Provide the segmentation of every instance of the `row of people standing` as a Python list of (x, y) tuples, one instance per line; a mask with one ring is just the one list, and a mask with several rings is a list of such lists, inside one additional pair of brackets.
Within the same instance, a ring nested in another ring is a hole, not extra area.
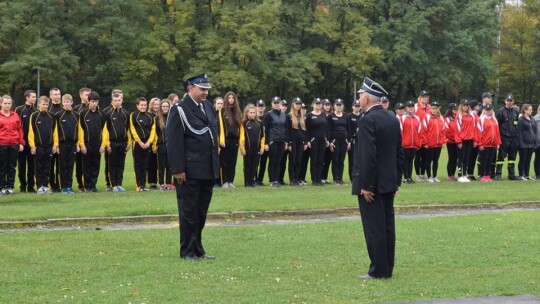
[[(49, 97), (41, 96), (38, 101), (35, 92), (31, 90), (25, 91), (25, 103), (12, 111), (12, 97), (6, 96), (5, 116), (17, 117), (21, 125), (18, 129), (23, 135), (21, 151), (17, 154), (20, 188), (22, 192), (36, 192), (40, 194), (52, 193), (53, 190), (68, 194), (74, 193), (72, 187), (74, 166), (78, 185), (80, 192), (97, 192), (96, 185), (101, 163), (101, 154), (105, 154), (106, 191), (125, 192), (122, 186), (126, 154), (132, 147), (137, 191), (147, 191), (146, 183), (159, 183), (162, 189), (173, 188), (172, 177), (167, 161), (164, 131), (170, 105), (178, 100), (177, 94), (171, 94), (168, 99), (161, 100), (157, 98), (151, 100), (151, 111), (147, 111), (147, 100), (143, 97), (138, 98), (136, 111), (130, 113), (122, 107), (124, 93), (120, 90), (113, 90), (110, 105), (102, 109), (99, 106), (100, 94), (83, 87), (79, 92), (82, 103), (73, 107), (73, 97), (69, 94), (60, 95), (60, 89), (52, 88)], [(10, 169), (2, 170), (2, 176), (15, 174), (15, 168), (10, 157), (2, 158), (2, 166), (6, 165)], [(12, 193), (15, 181), (6, 177), (0, 188)], [(152, 158), (156, 160), (154, 169), (148, 165)], [(0, 137), (6, 132), (2, 131)]]
[[(487, 182), (501, 179), (503, 162), (508, 157), (508, 174), (510, 180), (523, 180), (532, 179), (529, 174), (532, 154), (540, 145), (540, 134), (536, 120), (540, 120), (540, 114), (532, 118), (532, 105), (523, 104), (520, 114), (519, 108), (514, 105), (514, 98), (510, 94), (505, 101), (505, 106), (496, 111), (492, 104), (492, 95), (487, 92), (482, 95), (482, 104), (464, 99), (457, 103), (451, 103), (443, 117), (439, 111), (440, 105), (436, 102), (429, 103), (429, 94), (422, 90), (417, 102), (397, 103), (394, 107), (402, 129), (402, 143), (404, 148), (405, 160), (403, 171), (405, 183), (415, 183), (412, 179), (412, 168), (416, 169), (417, 181), (440, 182), (437, 177), (438, 161), (443, 145), (447, 144), (448, 154), (447, 172), (449, 181), (468, 182), (476, 179), (474, 172), (475, 166), (478, 161), (478, 174), (481, 181)], [(535, 160), (536, 175), (540, 174), (540, 150)], [(518, 176), (515, 172), (515, 161), (519, 150)], [(458, 178), (454, 177), (457, 171)]]
[(265, 113), (266, 104), (261, 100), (245, 107), (243, 118), (240, 108), (240, 102), (234, 92), (229, 92), (222, 98), (215, 98), (214, 103), (219, 119), (219, 131), (221, 180), (217, 182), (224, 188), (234, 188), (234, 182), (238, 151), (244, 156), (244, 179), (246, 188), (264, 184), (263, 180), (267, 169), (271, 188), (285, 185), (284, 178), (287, 166), (291, 186), (305, 185), (308, 162), (310, 165), (311, 179), (313, 186), (328, 183), (328, 173), (331, 165), (334, 184), (343, 185), (344, 164), (345, 156), (349, 154), (349, 165), (352, 169), (353, 138), (356, 128), (356, 123), (360, 116), (360, 108), (357, 102), (353, 106), (353, 113), (349, 114), (344, 113), (344, 101), (337, 98), (333, 104), (327, 99), (315, 98), (312, 102), (312, 111), (307, 114), (307, 107), (299, 97), (293, 99), (289, 113), (287, 113), (288, 102), (276, 96), (271, 101), (271, 110)]

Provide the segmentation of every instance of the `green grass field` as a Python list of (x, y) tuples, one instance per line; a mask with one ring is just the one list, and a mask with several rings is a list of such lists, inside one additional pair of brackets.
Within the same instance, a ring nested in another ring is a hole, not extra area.
[(0, 270), (0, 303), (357, 303), (422, 300), (442, 298), (527, 294), (540, 295), (539, 259), (540, 239), (538, 232), (539, 211), (397, 220), (397, 246), (395, 275), (391, 280), (363, 281), (356, 277), (367, 272), (368, 262), (360, 221), (279, 225), (207, 227), (204, 234), (206, 251), (216, 256), (216, 260), (195, 262), (183, 261), (178, 258), (178, 229), (111, 231), (77, 231), (21, 232), (0, 234)]

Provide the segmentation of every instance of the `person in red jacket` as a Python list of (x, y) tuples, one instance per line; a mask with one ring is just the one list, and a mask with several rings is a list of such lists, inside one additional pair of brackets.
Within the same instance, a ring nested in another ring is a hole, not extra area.
[[(430, 106), (430, 98), (429, 94), (426, 90), (422, 90), (419, 94), (416, 102), (414, 106), (414, 111), (415, 115), (419, 118), (421, 122), (425, 119), (425, 117), (431, 113)], [(425, 175), (427, 166), (426, 159), (426, 155), (427, 149), (422, 145), (417, 151), (414, 161), (415, 172), (417, 176), (417, 181), (428, 181)]]
[(457, 126), (455, 118), (456, 118), (458, 111), (457, 109), (458, 107), (456, 103), (450, 103), (447, 110), (444, 115), (444, 119), (445, 125), (444, 133), (446, 138), (446, 143), (448, 156), (447, 169), (448, 181), (456, 181), (455, 174), (457, 166), (458, 153), (458, 149), (455, 140), (455, 135), (457, 132)]
[(424, 132), (423, 133), (424, 138), (423, 140), (424, 148), (426, 148), (426, 172), (428, 177), (427, 181), (430, 183), (439, 183), (440, 181), (437, 177), (438, 163), (442, 148), (446, 140), (444, 133), (445, 126), (444, 121), (440, 114), (440, 106), (438, 102), (432, 102), (430, 109), (431, 113), (425, 116), (423, 123)]
[(475, 124), (476, 123), (475, 118), (471, 113), (468, 100), (462, 98), (458, 111), (458, 115), (456, 116), (457, 130), (455, 141), (458, 147), (458, 182), (466, 183), (471, 181), (466, 176), (469, 161), (472, 149), (476, 144), (477, 134)]
[(15, 175), (18, 156), (18, 152), (23, 151), (25, 143), (23, 136), (22, 122), (18, 114), (12, 111), (12, 97), (5, 95), (0, 98), (1, 103), (0, 120), (0, 195), (10, 195), (14, 193), (13, 189), (15, 180)]
[(498, 123), (496, 119), (493, 115), (493, 107), (490, 103), (484, 106), (482, 114), (479, 119), (477, 124), (478, 134), (478, 142), (480, 161), (480, 169), (479, 174), (482, 182), (491, 182), (492, 166), (493, 161), (495, 158), (497, 150), (501, 144), (501, 140)]
[(421, 146), (422, 140), (422, 126), (421, 121), (418, 116), (415, 115), (414, 111), (415, 103), (412, 101), (406, 101), (406, 112), (401, 118), (401, 122), (402, 128), (401, 132), (402, 138), (402, 145), (404, 150), (405, 160), (403, 169), (404, 183), (409, 184), (415, 183), (413, 182), (412, 177), (413, 162), (417, 151)]

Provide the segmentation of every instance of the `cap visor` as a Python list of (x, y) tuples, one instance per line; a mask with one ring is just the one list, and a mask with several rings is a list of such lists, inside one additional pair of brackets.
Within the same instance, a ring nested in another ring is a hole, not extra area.
[(211, 84), (207, 83), (197, 83), (199, 84), (194, 84), (195, 86), (205, 89), (209, 89), (211, 88)]

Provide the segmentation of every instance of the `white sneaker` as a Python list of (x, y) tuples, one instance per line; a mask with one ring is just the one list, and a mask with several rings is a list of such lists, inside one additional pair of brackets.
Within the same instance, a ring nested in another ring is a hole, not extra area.
[(222, 188), (229, 188), (229, 183), (225, 182), (224, 184), (223, 182)]
[(44, 189), (45, 194), (51, 194), (54, 192), (49, 188), (47, 187), (43, 187)]
[(436, 177), (433, 178), (433, 179), (436, 183), (440, 183), (441, 181)]
[(8, 195), (13, 195), (14, 194), (14, 190), (10, 188), (9, 187), (6, 191)]
[(421, 175), (419, 175), (418, 177), (417, 175), (416, 181), (418, 182), (422, 182), (426, 181), (425, 177)]
[(427, 179), (427, 182), (431, 183), (435, 183), (435, 182), (434, 178), (431, 177)]
[(235, 188), (234, 184), (232, 183), (228, 183), (229, 188)]
[(1, 189), (0, 192), (1, 195), (6, 195), (7, 193), (7, 189)]
[(46, 193), (43, 186), (41, 187), (39, 187), (37, 191), (37, 195), (42, 195)]
[(465, 183), (469, 183), (470, 181), (466, 176), (462, 176), (458, 178), (458, 182)]

